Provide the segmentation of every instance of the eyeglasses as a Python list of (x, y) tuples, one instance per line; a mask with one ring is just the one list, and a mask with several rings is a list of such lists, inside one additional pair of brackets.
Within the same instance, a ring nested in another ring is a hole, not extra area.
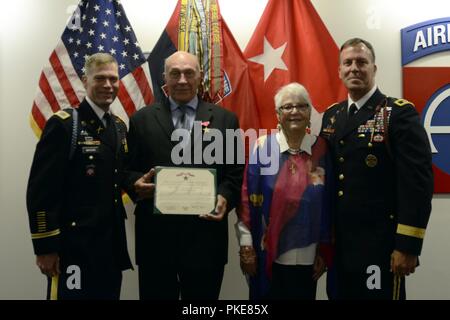
[(281, 106), (279, 109), (285, 113), (291, 113), (295, 109), (300, 112), (304, 112), (308, 110), (309, 108), (309, 104), (288, 104)]
[(182, 74), (184, 74), (184, 77), (187, 79), (193, 79), (196, 75), (197, 74), (195, 70), (189, 69), (187, 70), (182, 71), (180, 70), (172, 70), (168, 73), (168, 77), (172, 80), (178, 80), (180, 79)]

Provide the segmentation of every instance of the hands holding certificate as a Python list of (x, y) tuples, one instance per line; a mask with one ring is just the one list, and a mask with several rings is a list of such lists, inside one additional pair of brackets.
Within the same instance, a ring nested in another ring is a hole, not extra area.
[(145, 173), (142, 177), (137, 180), (134, 185), (136, 194), (138, 195), (137, 199), (140, 200), (153, 197), (155, 188), (155, 183), (151, 182), (153, 177), (155, 174), (155, 169), (152, 168), (149, 172)]
[[(198, 214), (200, 218), (213, 221), (221, 221), (227, 210), (227, 199), (218, 193), (215, 200), (214, 198), (215, 192), (215, 185), (204, 180), (200, 179), (193, 184), (190, 184), (188, 190), (182, 186), (184, 184), (176, 179), (182, 174), (179, 169), (171, 168), (158, 169), (152, 168), (134, 183), (134, 187), (139, 200), (151, 198), (155, 197), (155, 189), (157, 195), (155, 202), (155, 208), (157, 213), (170, 214)], [(152, 182), (154, 176), (162, 170), (166, 173), (171, 171), (174, 173), (169, 175), (165, 174), (163, 179), (159, 177), (159, 189), (156, 190), (156, 182)], [(212, 200), (216, 201), (215, 208)], [(195, 175), (189, 174), (192, 179)], [(212, 183), (216, 180), (212, 178)], [(183, 180), (187, 180), (186, 176)], [(208, 202), (209, 197), (211, 201)], [(207, 208), (209, 204), (210, 209)]]
[(221, 221), (223, 218), (226, 212), (227, 205), (227, 201), (222, 195), (218, 194), (217, 197), (217, 203), (215, 209), (215, 214), (202, 214), (198, 216), (202, 218), (203, 218), (207, 220), (217, 221)]

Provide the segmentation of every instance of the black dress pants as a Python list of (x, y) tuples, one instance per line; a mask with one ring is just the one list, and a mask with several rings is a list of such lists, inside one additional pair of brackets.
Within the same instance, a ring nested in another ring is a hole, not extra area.
[(284, 265), (276, 263), (273, 263), (272, 272), (272, 278), (270, 286), (268, 298), (274, 300), (282, 299), (285, 300), (315, 300), (316, 294), (317, 282), (313, 280), (313, 265)]
[(52, 278), (48, 277), (47, 300), (119, 300), (122, 280), (122, 271), (118, 269), (116, 270), (111, 269), (91, 268), (73, 265), (61, 268), (61, 274)]
[[(394, 275), (393, 273), (386, 269), (385, 270), (381, 269), (380, 273), (376, 274), (369, 274), (366, 272), (347, 271), (337, 267), (337, 299), (354, 300), (406, 300), (405, 283), (405, 277), (399, 277)], [(379, 277), (379, 279), (373, 278), (375, 277)]]
[(224, 270), (224, 266), (210, 267), (179, 267), (167, 265), (139, 264), (139, 294), (141, 300), (177, 300), (181, 298), (183, 300), (217, 300), (220, 293)]

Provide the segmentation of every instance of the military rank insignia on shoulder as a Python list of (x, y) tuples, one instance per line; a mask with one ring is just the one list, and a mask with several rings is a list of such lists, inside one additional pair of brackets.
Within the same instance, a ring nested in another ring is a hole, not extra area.
[(337, 102), (333, 104), (328, 107), (327, 110), (328, 110), (339, 104), (339, 102), (338, 104)]
[(122, 131), (126, 132), (127, 128), (127, 126), (124, 120), (118, 116), (116, 115), (114, 115), (114, 120), (120, 131)]
[(411, 104), (413, 106), (415, 105), (411, 102), (405, 99), (399, 98), (401, 99), (396, 99), (394, 102), (394, 104), (400, 107), (403, 107), (404, 105)]
[(121, 123), (125, 124), (125, 121), (118, 116), (116, 115), (114, 115), (115, 119), (116, 124), (117, 123)]
[(63, 120), (64, 120), (70, 117), (70, 114), (67, 112), (63, 110), (60, 110), (56, 112), (55, 115), (62, 119)]

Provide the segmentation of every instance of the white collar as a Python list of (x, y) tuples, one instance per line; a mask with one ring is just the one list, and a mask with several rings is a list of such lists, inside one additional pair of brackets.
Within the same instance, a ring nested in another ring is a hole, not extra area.
[[(96, 115), (97, 115), (99, 119), (103, 121), (104, 114), (106, 113), (103, 109), (99, 107), (87, 96), (85, 97), (87, 101), (93, 110)], [(110, 110), (107, 112), (111, 114)]]
[[(312, 154), (311, 149), (313, 143), (315, 139), (312, 138), (314, 138), (311, 134), (307, 133), (305, 133), (300, 147), (300, 151), (306, 152), (310, 155)], [(283, 131), (284, 130), (279, 130), (276, 134), (276, 138), (278, 143), (279, 143), (281, 153), (285, 152), (289, 150), (289, 145), (288, 145), (286, 137)]]
[(349, 95), (348, 98), (348, 107), (353, 103), (355, 103), (358, 111), (370, 98), (375, 92), (377, 89), (377, 85), (374, 85), (372, 89), (361, 98), (357, 101), (353, 101)]

